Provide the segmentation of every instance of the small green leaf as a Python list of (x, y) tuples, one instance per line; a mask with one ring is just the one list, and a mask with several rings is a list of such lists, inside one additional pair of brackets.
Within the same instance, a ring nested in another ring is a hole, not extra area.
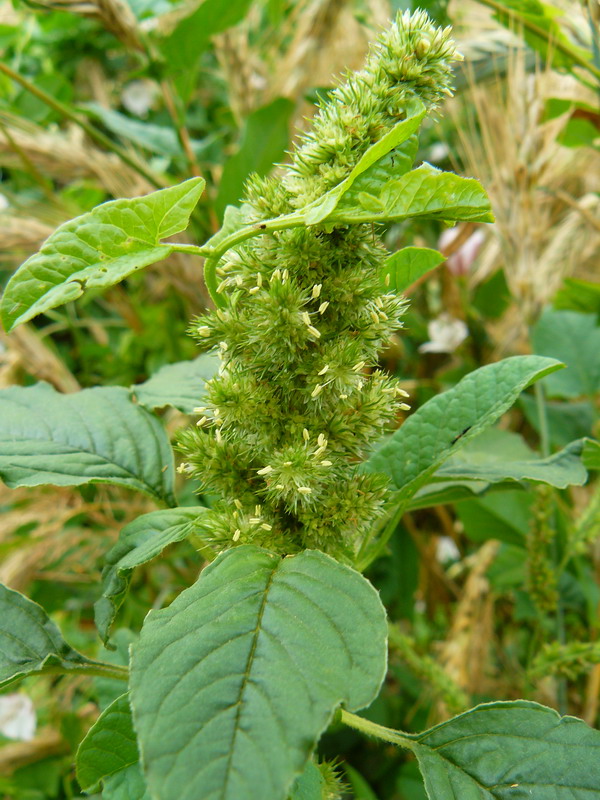
[(410, 748), (416, 754), (430, 800), (514, 800), (520, 798), (531, 800), (598, 800), (600, 796), (600, 732), (589, 727), (581, 720), (569, 716), (561, 717), (556, 711), (533, 702), (519, 700), (512, 702), (496, 702), (478, 706), (423, 733), (407, 737), (415, 743)]
[(393, 254), (386, 260), (382, 278), (382, 288), (393, 292), (401, 293), (418, 279), (435, 268), (445, 260), (441, 253), (434, 249), (418, 247), (406, 247)]
[(279, 800), (286, 796), (339, 703), (358, 710), (374, 700), (385, 674), (387, 632), (384, 609), (374, 588), (358, 573), (315, 550), (282, 559), (260, 548), (246, 545), (222, 553), (202, 573), (199, 579), (166, 609), (148, 614), (132, 656), (131, 699), (140, 749), (150, 791), (162, 800)]
[(120, 532), (118, 541), (107, 554), (102, 575), (103, 595), (95, 604), (95, 621), (100, 635), (105, 643), (108, 638), (111, 625), (128, 592), (131, 572), (136, 567), (146, 563), (156, 557), (170, 544), (182, 540), (187, 537), (193, 528), (194, 522), (205, 509), (199, 506), (186, 508), (182, 507), (151, 512), (141, 516), (126, 525)]
[(571, 485), (583, 485), (587, 479), (587, 472), (581, 461), (581, 455), (584, 444), (583, 440), (572, 442), (562, 450), (546, 458), (541, 458), (528, 448), (523, 439), (517, 434), (507, 431), (492, 429), (484, 432), (463, 447), (458, 455), (448, 459), (435, 473), (435, 479), (446, 480), (468, 479), (496, 483), (507, 480), (543, 483), (563, 489)]
[[(440, 171), (427, 163), (398, 178), (393, 178), (383, 185), (369, 189), (368, 172), (364, 175), (360, 186), (352, 187), (341, 197), (335, 209), (325, 218), (328, 223), (343, 224), (372, 223), (393, 221), (422, 216), (450, 221), (492, 222), (493, 217), (488, 196), (477, 180), (458, 176), (452, 173)], [(370, 191), (383, 204), (383, 212), (368, 211), (361, 207), (357, 191)]]
[(546, 309), (532, 330), (532, 347), (536, 353), (560, 359), (568, 367), (565, 371), (550, 377), (544, 383), (547, 394), (552, 397), (575, 398), (585, 396), (593, 398), (600, 389), (600, 325), (595, 314), (584, 314), (574, 311), (557, 311)]
[(85, 214), (61, 225), (46, 241), (38, 252), (27, 260), (10, 279), (2, 298), (0, 309), (3, 325), (7, 331), (39, 314), (80, 297), (86, 288), (105, 288), (119, 282), (133, 272), (167, 257), (172, 251), (172, 247), (159, 241), (185, 229), (205, 185), (203, 178), (193, 178), (176, 186), (133, 199), (121, 199), (105, 203)]
[(563, 366), (557, 360), (536, 356), (516, 356), (483, 367), (470, 373), (451, 389), (432, 398), (406, 420), (402, 426), (373, 454), (366, 464), (369, 471), (386, 473), (391, 479), (394, 487), (399, 490), (398, 500), (403, 503), (416, 492), (442, 463), (477, 434), (494, 423), (514, 402), (522, 390), (535, 381)]
[(73, 649), (66, 643), (57, 627), (39, 605), (0, 583), (0, 688), (4, 688), (28, 675), (67, 671), (78, 665), (91, 665), (95, 663)]
[(30, 387), (11, 387), (0, 391), (0, 477), (10, 488), (48, 484), (70, 486), (92, 483), (111, 483), (144, 492), (157, 501), (175, 505), (173, 493), (174, 472), (173, 455), (167, 435), (159, 420), (145, 409), (131, 402), (127, 389), (120, 387), (99, 387), (68, 394), (59, 394), (49, 384), (40, 383)]
[(205, 393), (205, 382), (214, 376), (219, 366), (219, 360), (217, 356), (211, 353), (201, 355), (194, 360), (165, 365), (144, 382), (130, 387), (132, 394), (138, 403), (152, 410), (161, 408), (165, 406), (172, 406), (187, 414), (191, 414), (194, 408), (201, 406)]
[(147, 792), (139, 766), (138, 750), (127, 692), (108, 706), (90, 729), (78, 748), (76, 759), (76, 773), (78, 782), (84, 792), (97, 792), (101, 783), (105, 783), (103, 797), (127, 800), (150, 800), (150, 796)]
[(244, 192), (245, 183), (253, 172), (261, 176), (266, 175), (273, 169), (273, 165), (284, 158), (289, 142), (289, 123), (295, 104), (286, 98), (278, 98), (267, 105), (256, 110), (246, 119), (239, 149), (235, 154), (226, 161), (219, 185), (219, 191), (215, 205), (216, 213), (222, 218), (227, 204), (237, 204)]
[[(371, 188), (378, 188), (393, 176), (401, 175), (411, 167), (417, 148), (416, 133), (426, 113), (426, 108), (420, 100), (416, 98), (407, 118), (399, 122), (383, 137), (367, 150), (345, 180), (305, 209), (305, 220), (307, 225), (314, 225), (331, 216), (343, 196), (356, 184), (356, 195)], [(400, 152), (394, 157), (393, 151), (405, 143), (409, 143), (404, 153)], [(367, 182), (363, 179), (368, 175)]]

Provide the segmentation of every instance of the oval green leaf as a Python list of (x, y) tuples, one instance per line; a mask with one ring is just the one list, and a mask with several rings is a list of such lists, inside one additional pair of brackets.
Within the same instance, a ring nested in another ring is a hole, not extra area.
[(160, 422), (154, 415), (131, 401), (127, 389), (120, 387), (99, 387), (68, 394), (59, 394), (49, 384), (40, 383), (30, 387), (12, 387), (0, 391), (0, 477), (10, 488), (47, 484), (70, 486), (91, 483), (111, 483), (144, 492), (159, 502), (174, 505), (173, 487), (174, 477), (173, 453), (166, 433)]
[(356, 709), (369, 705), (377, 694), (386, 670), (386, 615), (375, 589), (359, 573), (314, 550), (283, 559), (249, 544), (223, 553), (203, 571), (197, 583), (182, 593), (167, 609), (149, 613), (133, 653), (130, 687), (134, 719), (149, 790), (162, 800), (280, 800), (285, 797), (339, 704)]
[(141, 774), (137, 744), (127, 692), (108, 706), (89, 730), (78, 749), (76, 757), (76, 773), (78, 782), (84, 792), (98, 791), (100, 784), (104, 783), (103, 798), (114, 800), (151, 800)]
[[(441, 171), (428, 164), (424, 164), (399, 178), (393, 178), (383, 185), (376, 181), (370, 186), (366, 172), (359, 185), (351, 187), (340, 199), (335, 208), (325, 219), (328, 223), (342, 224), (375, 223), (393, 221), (422, 216), (432, 219), (454, 221), (493, 222), (493, 217), (488, 196), (478, 180), (461, 177), (453, 173)], [(364, 208), (360, 202), (359, 191), (370, 192), (380, 203), (383, 210), (379, 212)]]
[(85, 214), (63, 224), (49, 237), (38, 252), (27, 260), (10, 279), (0, 303), (0, 313), (4, 327), (7, 331), (39, 314), (80, 297), (86, 288), (105, 288), (120, 281), (133, 272), (164, 258), (172, 252), (172, 247), (159, 241), (184, 230), (203, 190), (205, 182), (202, 178), (193, 178), (183, 183), (139, 198), (115, 200), (105, 203)]
[(365, 464), (370, 471), (385, 473), (391, 478), (393, 485), (400, 493), (398, 499), (403, 502), (414, 494), (443, 462), (477, 434), (494, 423), (513, 404), (520, 393), (533, 382), (562, 367), (561, 363), (553, 359), (536, 356), (516, 356), (483, 367), (470, 373), (451, 389), (431, 399), (415, 412), (371, 457)]
[(581, 720), (569, 716), (561, 717), (556, 711), (533, 702), (520, 700), (512, 702), (498, 702), (481, 705), (423, 733), (409, 737), (415, 744), (410, 746), (416, 755), (423, 775), (430, 800), (522, 800), (598, 800), (600, 796), (600, 732), (589, 727)]

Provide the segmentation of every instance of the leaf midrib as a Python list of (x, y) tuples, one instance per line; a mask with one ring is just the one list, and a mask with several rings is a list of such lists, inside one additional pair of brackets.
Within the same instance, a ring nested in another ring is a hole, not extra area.
[(259, 637), (261, 632), (263, 616), (265, 612), (268, 595), (273, 583), (275, 574), (280, 564), (276, 564), (270, 575), (263, 591), (263, 596), (258, 613), (257, 623), (253, 633), (253, 637), (236, 702), (237, 708), (233, 728), (233, 733), (225, 767), (225, 774), (221, 795), (222, 800), (226, 800), (232, 762), (235, 750), (235, 745), (237, 736), (239, 729), (239, 724), (243, 708), (243, 698), (247, 687), (255, 656)]

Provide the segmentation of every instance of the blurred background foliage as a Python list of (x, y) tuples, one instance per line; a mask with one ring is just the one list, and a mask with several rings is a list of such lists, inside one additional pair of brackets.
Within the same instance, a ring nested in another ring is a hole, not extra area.
[[(486, 451), (522, 459), (548, 456), (577, 439), (597, 436), (600, 386), (600, 8), (594, 0), (462, 0), (424, 0), (419, 4), (441, 25), (452, 24), (465, 59), (456, 74), (456, 94), (422, 132), (419, 159), (480, 179), (490, 194), (497, 222), (490, 226), (462, 224), (452, 229), (418, 221), (391, 226), (384, 234), (390, 252), (407, 245), (438, 247), (447, 260), (412, 286), (405, 327), (381, 356), (382, 364), (401, 379), (415, 408), (477, 367), (505, 356), (532, 352), (560, 358), (570, 369), (549, 377), (514, 409), (469, 456), (477, 462)], [(135, 196), (200, 174), (208, 187), (186, 235), (200, 244), (219, 228), (226, 205), (238, 203), (246, 178), (284, 160), (294, 133), (302, 129), (336, 74), (360, 67), (369, 42), (396, 11), (413, 8), (409, 0), (90, 0), (15, 0), (0, 7), (0, 286), (58, 224), (111, 198)], [(483, 700), (526, 697), (583, 717), (591, 726), (600, 724), (600, 505), (598, 449), (591, 443), (583, 451), (590, 478), (584, 486), (557, 489), (520, 479), (476, 488), (456, 481), (437, 503), (406, 513), (385, 555), (369, 572), (390, 612), (390, 670), (383, 693), (366, 714), (378, 722), (405, 730), (419, 730)], [(165, 365), (195, 358), (195, 347), (186, 334), (188, 320), (208, 303), (198, 261), (181, 252), (106, 292), (83, 298), (0, 337), (0, 387), (46, 380), (65, 393), (100, 384), (130, 386), (145, 380)], [(107, 487), (8, 490), (0, 486), (0, 580), (40, 602), (55, 617), (72, 645), (93, 656), (101, 653), (92, 618), (104, 557), (124, 524), (152, 508), (149, 500)], [(80, 797), (72, 766), (74, 749), (86, 729), (120, 690), (99, 679), (29, 678), (16, 693), (0, 698), (0, 797), (28, 800)], [(351, 730), (332, 728), (321, 744), (324, 759), (338, 753), (349, 799), (420, 800), (426, 796), (415, 762), (405, 752), (366, 742)], [(122, 662), (148, 608), (164, 605), (195, 578), (203, 562), (191, 543), (183, 542), (135, 573), (132, 591), (120, 614), (115, 650), (102, 657)], [(190, 418), (172, 408), (162, 412), (171, 433)], [(189, 483), (180, 485), (181, 504), (200, 503)]]

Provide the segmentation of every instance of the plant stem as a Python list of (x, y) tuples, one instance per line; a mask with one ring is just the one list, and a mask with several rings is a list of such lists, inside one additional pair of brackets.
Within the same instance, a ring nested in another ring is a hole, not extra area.
[(408, 736), (408, 735), (390, 728), (385, 727), (342, 709), (340, 711), (340, 721), (349, 726), (367, 735), (371, 736), (407, 749), (414, 750), (415, 744)]
[(554, 38), (546, 31), (530, 20), (520, 14), (519, 12), (507, 7), (496, 0), (479, 0), (482, 4), (487, 6), (502, 14), (505, 14), (528, 30), (541, 38), (550, 44), (558, 51), (567, 56), (576, 64), (589, 72), (598, 80), (600, 80), (600, 69), (594, 64), (586, 60), (572, 47), (568, 43), (562, 42)]
[(120, 159), (157, 188), (163, 188), (167, 186), (166, 182), (162, 181), (155, 175), (147, 170), (118, 145), (99, 130), (85, 120), (78, 114), (66, 105), (46, 93), (23, 76), (11, 69), (7, 64), (0, 62), (0, 71), (20, 85), (27, 91), (65, 118), (71, 120), (85, 131), (89, 137), (107, 149), (117, 155)]
[(209, 247), (198, 248), (197, 255), (201, 249), (207, 256), (204, 266), (204, 279), (206, 287), (215, 305), (222, 308), (226, 306), (226, 302), (219, 292), (216, 271), (219, 261), (228, 250), (248, 239), (266, 233), (298, 227), (305, 225), (304, 213), (300, 212), (293, 213), (243, 227), (223, 239), (216, 247), (212, 248), (212, 252), (208, 253)]
[(40, 670), (38, 674), (71, 674), (89, 676), (94, 676), (121, 680), (127, 682), (129, 677), (129, 671), (127, 667), (100, 662), (91, 661), (87, 661), (83, 663), (71, 662), (64, 662), (58, 666), (52, 667), (46, 667)]
[(547, 458), (550, 454), (550, 449), (548, 423), (546, 410), (544, 390), (539, 380), (534, 386), (534, 390), (540, 430), (540, 447), (543, 458)]

